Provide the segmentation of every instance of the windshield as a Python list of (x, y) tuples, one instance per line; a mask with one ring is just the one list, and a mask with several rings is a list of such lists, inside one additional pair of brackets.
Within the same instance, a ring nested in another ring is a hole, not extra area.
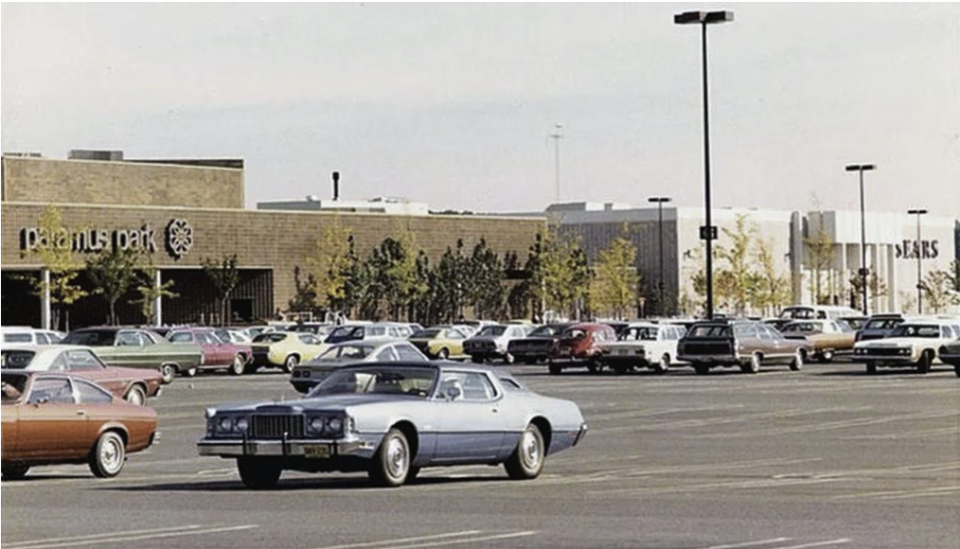
[(642, 340), (653, 341), (657, 340), (658, 328), (654, 327), (629, 327), (620, 333), (619, 339), (622, 341), (631, 341)]
[(814, 313), (813, 309), (809, 308), (785, 308), (781, 313), (779, 318), (783, 319), (802, 318), (814, 318)]
[(334, 371), (310, 391), (308, 398), (347, 394), (387, 394), (406, 395), (414, 397), (425, 398), (432, 392), (436, 382), (438, 370), (434, 368), (427, 368), (384, 366), (374, 366), (366, 368), (347, 368)]
[(797, 322), (799, 323), (790, 323), (783, 327), (781, 331), (784, 333), (795, 333), (799, 332), (808, 333), (822, 333), (823, 329), (821, 324), (817, 323), (811, 323), (807, 322), (803, 323)]
[(894, 328), (901, 324), (904, 320), (896, 318), (882, 318), (880, 319), (875, 319), (869, 320), (863, 329), (870, 330), (872, 329), (877, 330), (883, 329), (884, 330), (889, 330)]
[(275, 343), (280, 342), (286, 339), (286, 334), (282, 333), (274, 332), (269, 332), (267, 333), (262, 333), (254, 337), (253, 342), (256, 343)]
[(437, 337), (440, 332), (439, 329), (423, 329), (425, 330), (420, 330), (411, 335), (409, 339), (432, 339)]
[(348, 358), (361, 359), (365, 358), (372, 352), (375, 347), (368, 345), (343, 345), (329, 349), (318, 357), (318, 360), (335, 360), (341, 358)]
[(910, 337), (933, 338), (937, 338), (941, 337), (941, 333), (940, 326), (936, 325), (926, 325), (902, 324), (891, 332), (891, 337)]
[(64, 344), (92, 346), (113, 346), (117, 332), (114, 330), (85, 330), (83, 331), (76, 331), (69, 334), (60, 342)]
[(0, 359), (0, 367), (7, 369), (24, 369), (29, 365), (33, 358), (35, 353), (33, 351), (21, 350), (4, 350)]
[(477, 335), (478, 337), (483, 336), (499, 336), (505, 333), (506, 329), (506, 326), (487, 326), (481, 329)]
[(560, 332), (562, 328), (557, 326), (547, 325), (538, 327), (529, 334), (530, 337), (543, 337), (556, 335)]

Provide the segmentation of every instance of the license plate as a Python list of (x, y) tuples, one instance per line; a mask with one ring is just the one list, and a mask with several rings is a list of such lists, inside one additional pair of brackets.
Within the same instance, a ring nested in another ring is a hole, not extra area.
[(329, 446), (323, 445), (325, 446), (308, 446), (304, 447), (304, 453), (305, 457), (318, 458), (328, 458), (330, 455), (330, 450)]
[(622, 349), (617, 353), (620, 355), (629, 355), (630, 353), (630, 351), (626, 349)]

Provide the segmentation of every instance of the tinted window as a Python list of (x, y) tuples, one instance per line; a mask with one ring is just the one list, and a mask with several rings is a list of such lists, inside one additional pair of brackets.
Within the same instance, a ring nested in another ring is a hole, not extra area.
[(76, 331), (69, 334), (61, 341), (65, 344), (95, 346), (112, 346), (116, 336), (116, 331), (94, 330), (86, 330), (82, 331)]
[(902, 324), (891, 332), (891, 337), (912, 337), (935, 338), (941, 337), (941, 330), (939, 325), (926, 325)]
[(4, 333), (3, 336), (3, 341), (7, 343), (32, 343), (33, 339), (32, 335), (29, 333)]
[(117, 336), (117, 346), (141, 346), (141, 339), (138, 333), (132, 332), (120, 332)]
[(267, 333), (262, 333), (254, 337), (253, 342), (256, 343), (275, 343), (284, 341), (287, 337), (286, 334), (273, 332)]
[(35, 380), (28, 403), (40, 403), (47, 402), (51, 403), (70, 404), (74, 403), (72, 391), (69, 381), (63, 378), (41, 378)]
[(189, 332), (173, 332), (168, 336), (168, 340), (173, 343), (192, 343), (194, 338), (193, 334)]
[(12, 369), (24, 369), (29, 365), (33, 358), (35, 353), (31, 351), (6, 350), (2, 352), (2, 358), (0, 358), (0, 367)]
[(113, 398), (110, 393), (94, 385), (83, 380), (74, 379), (74, 383), (80, 404), (108, 404), (112, 402)]
[(427, 359), (416, 348), (411, 345), (397, 345), (395, 348), (400, 360), (405, 361), (423, 361)]
[(410, 335), (411, 339), (432, 339), (436, 337), (440, 333), (440, 329), (425, 329), (414, 332), (411, 336)]
[(499, 336), (505, 333), (507, 327), (503, 326), (486, 326), (476, 335), (481, 336)]
[(87, 350), (71, 350), (61, 354), (59, 358), (65, 357), (68, 369), (73, 370), (84, 370), (101, 369), (103, 366), (94, 354)]
[(710, 325), (705, 324), (701, 325), (695, 325), (686, 333), (687, 337), (696, 338), (728, 338), (733, 336), (732, 331), (729, 325)]

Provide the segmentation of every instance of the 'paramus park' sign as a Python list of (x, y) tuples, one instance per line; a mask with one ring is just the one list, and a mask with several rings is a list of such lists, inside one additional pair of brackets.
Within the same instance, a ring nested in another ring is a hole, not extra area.
[[(54, 231), (41, 227), (25, 227), (20, 230), (20, 245), (22, 251), (35, 251), (41, 249), (68, 249), (78, 253), (94, 253), (104, 250), (114, 249), (125, 250), (138, 250), (148, 253), (155, 253), (158, 249), (155, 229), (145, 223), (138, 228), (105, 229), (101, 228), (70, 229), (62, 228)], [(185, 219), (172, 219), (164, 228), (163, 243), (168, 253), (176, 259), (180, 259), (189, 252), (193, 244), (193, 229)]]

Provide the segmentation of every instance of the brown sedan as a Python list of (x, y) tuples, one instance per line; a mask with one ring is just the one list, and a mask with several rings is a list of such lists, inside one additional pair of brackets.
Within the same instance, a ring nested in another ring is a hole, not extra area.
[(95, 476), (101, 478), (114, 477), (122, 471), (128, 453), (138, 452), (152, 445), (157, 434), (157, 415), (154, 409), (127, 403), (92, 382), (65, 374), (4, 371), (2, 375), (2, 474), (4, 481), (23, 478), (31, 466), (87, 463)]
[(63, 372), (90, 380), (107, 389), (117, 396), (134, 404), (145, 405), (147, 397), (159, 396), (163, 379), (159, 371), (155, 370), (106, 366), (91, 347), (71, 345), (43, 345), (41, 346), (20, 346), (2, 350), (2, 369), (9, 370)]

